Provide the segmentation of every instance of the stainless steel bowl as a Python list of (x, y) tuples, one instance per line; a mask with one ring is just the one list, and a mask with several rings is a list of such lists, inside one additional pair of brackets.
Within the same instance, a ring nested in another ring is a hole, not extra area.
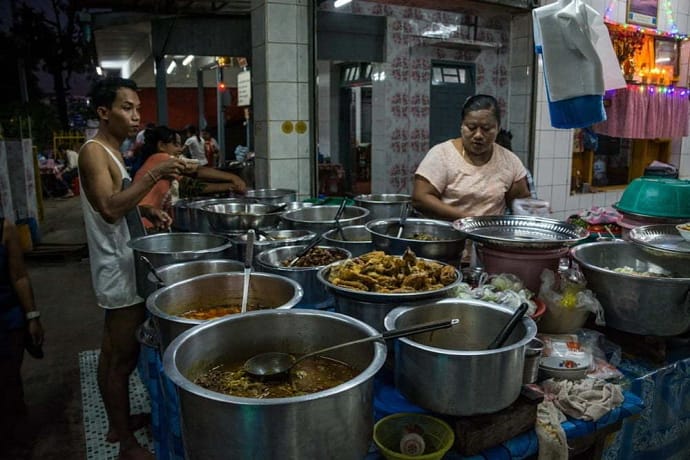
[(241, 197), (233, 198), (199, 198), (183, 199), (178, 201), (172, 206), (171, 210), (173, 222), (173, 226), (174, 230), (204, 233), (211, 233), (212, 229), (205, 214), (202, 211), (200, 207), (213, 204), (244, 203), (252, 203), (256, 201)]
[[(304, 229), (312, 231), (319, 235), (335, 227), (335, 216), (339, 206), (321, 205), (317, 205), (311, 207), (284, 212), (281, 218), (282, 222), (285, 228), (294, 229)], [(339, 222), (341, 226), (358, 225), (366, 222), (370, 213), (367, 209), (354, 206), (346, 206)]]
[[(317, 274), (323, 266), (307, 267), (287, 267), (283, 265), (283, 261), (290, 260), (296, 256), (299, 252), (306, 248), (306, 245), (293, 245), (269, 249), (258, 254), (255, 259), (258, 269), (265, 272), (277, 274), (291, 279), (297, 282), (304, 290), (304, 295), (298, 306), (302, 307), (323, 308), (329, 306), (332, 302), (332, 297), (323, 284), (318, 281)], [(348, 258), (351, 258), (351, 253), (345, 249), (328, 246), (318, 246), (316, 247), (336, 250), (340, 252)]]
[[(179, 334), (197, 325), (215, 320), (208, 321), (184, 318), (178, 315), (194, 308), (201, 308), (224, 304), (241, 304), (244, 278), (244, 273), (235, 272), (203, 275), (188, 279), (157, 290), (148, 297), (146, 307), (153, 317), (156, 330), (160, 340), (160, 349), (162, 353)], [(251, 272), (250, 277), (248, 303), (260, 305), (267, 308), (288, 309), (297, 305), (303, 296), (303, 290), (295, 281), (275, 274)]]
[(253, 228), (266, 229), (275, 228), (280, 221), (280, 216), (283, 211), (282, 207), (276, 205), (256, 203), (229, 203), (225, 204), (213, 204), (202, 206), (202, 211), (206, 216), (212, 229), (217, 232), (224, 233), (235, 233), (239, 231), (245, 231)]
[(328, 355), (352, 366), (358, 373), (353, 379), (325, 391), (288, 398), (264, 399), (234, 397), (207, 390), (193, 383), (195, 377), (210, 367), (223, 362), (241, 362), (258, 353), (278, 350), (299, 354), (335, 344), (376, 335), (377, 331), (354, 319), (334, 313), (297, 309), (253, 312), (207, 323), (181, 334), (168, 348), (163, 358), (164, 371), (178, 389), (184, 446), (188, 460), (254, 459), (313, 459), (360, 460), (366, 457), (370, 445), (373, 426), (373, 379), (384, 363), (387, 347), (381, 342), (365, 343), (340, 349)]
[(344, 240), (337, 228), (329, 230), (323, 234), (324, 238), (330, 245), (348, 250), (352, 255), (353, 258), (374, 250), (374, 245), (372, 241), (371, 235), (364, 225), (354, 225), (350, 226), (342, 227), (342, 232), (345, 238)]
[(247, 190), (245, 197), (252, 199), (256, 199), (257, 202), (267, 204), (280, 204), (288, 202), (294, 202), (297, 198), (297, 194), (296, 190), (276, 188), (268, 188), (264, 189)]
[[(372, 220), (366, 224), (366, 228), (370, 231), (374, 245), (377, 249), (393, 255), (402, 255), (408, 247), (419, 257), (447, 262), (458, 266), (462, 258), (462, 253), (465, 246), (466, 236), (453, 228), (451, 223), (438, 220), (411, 218), (406, 220), (401, 237), (396, 237), (399, 229), (399, 218), (390, 219)], [(416, 235), (425, 235), (434, 240), (422, 240), (414, 237)]]
[(301, 209), (314, 206), (314, 203), (302, 201), (293, 201), (289, 202), (285, 203), (284, 211), (289, 211), (299, 209)]
[[(264, 233), (271, 238), (261, 235), (257, 235), (255, 239), (252, 264), (257, 269), (256, 258), (261, 252), (278, 247), (295, 245), (308, 244), (316, 235), (312, 232), (308, 230), (268, 230)], [(247, 234), (243, 233), (231, 237), (236, 253), (235, 258), (241, 261), (245, 260), (247, 241)]]
[[(587, 281), (587, 287), (592, 290), (603, 307), (607, 326), (635, 334), (661, 336), (670, 336), (685, 333), (690, 327), (690, 259), (686, 257), (669, 256), (652, 253), (631, 243), (621, 242), (594, 242), (575, 246), (571, 251), (572, 256), (579, 266)], [(664, 274), (668, 276), (641, 276), (616, 272), (616, 268), (629, 267), (638, 272), (648, 272)]]
[(400, 307), (391, 311), (385, 318), (385, 330), (411, 326), (418, 323), (449, 318), (460, 318), (460, 324), (452, 328), (399, 339), (395, 349), (395, 381), (397, 389), (412, 402), (433, 412), (456, 416), (465, 416), (496, 412), (510, 406), (519, 396), (522, 385), (525, 349), (527, 345), (536, 336), (537, 328), (532, 318), (524, 317), (501, 348), (490, 350), (486, 349), (512, 315), (513, 310), (492, 303), (472, 300), (446, 299), (424, 305), (412, 307)]
[(147, 279), (150, 270), (148, 265), (140, 257), (145, 256), (155, 268), (168, 264), (187, 261), (224, 258), (232, 259), (232, 245), (230, 239), (226, 236), (202, 233), (182, 232), (174, 232), (172, 233), (162, 233), (143, 236), (130, 240), (127, 244), (133, 251), (135, 262), (135, 270), (137, 282), (137, 293), (145, 299), (150, 289)]
[(207, 260), (200, 260), (176, 263), (166, 265), (156, 268), (156, 272), (158, 276), (163, 281), (163, 285), (157, 280), (153, 273), (148, 273), (147, 280), (150, 290), (144, 298), (146, 298), (157, 289), (188, 279), (198, 276), (213, 273), (236, 272), (243, 271), (244, 267), (243, 263), (237, 260), (223, 259), (211, 259)]
[(353, 198), (356, 205), (364, 208), (370, 210), (370, 219), (376, 219), (399, 218), (403, 207), (407, 204), (411, 203), (411, 196), (404, 194), (360, 194)]

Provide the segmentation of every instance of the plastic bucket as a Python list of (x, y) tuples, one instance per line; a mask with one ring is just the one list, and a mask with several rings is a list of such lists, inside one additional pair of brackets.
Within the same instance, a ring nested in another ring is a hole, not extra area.
[(541, 283), (540, 275), (545, 268), (557, 272), (560, 258), (567, 256), (569, 249), (568, 247), (554, 249), (502, 250), (477, 245), (476, 248), (478, 257), (487, 273), (492, 274), (511, 273), (519, 277), (531, 292), (538, 294)]

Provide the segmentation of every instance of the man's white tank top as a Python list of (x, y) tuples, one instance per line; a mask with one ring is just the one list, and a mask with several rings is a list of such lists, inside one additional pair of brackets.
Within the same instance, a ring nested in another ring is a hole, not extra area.
[[(110, 224), (96, 211), (88, 200), (86, 194), (82, 192), (80, 196), (89, 250), (90, 266), (93, 286), (99, 306), (110, 309), (126, 307), (145, 301), (137, 295), (135, 269), (133, 251), (126, 245), (130, 239), (130, 234), (125, 217), (120, 218), (115, 224)], [(123, 178), (130, 178), (129, 174), (117, 157), (107, 146), (96, 140), (90, 139), (84, 145), (94, 142), (104, 148), (118, 167)], [(83, 154), (83, 146), (79, 154)]]

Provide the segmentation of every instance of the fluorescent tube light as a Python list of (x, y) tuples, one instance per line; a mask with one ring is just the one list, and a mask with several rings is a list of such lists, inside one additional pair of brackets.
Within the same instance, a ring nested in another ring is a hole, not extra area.
[(176, 69), (177, 65), (175, 60), (172, 60), (167, 68), (166, 73), (169, 74), (170, 74)]
[(350, 3), (351, 3), (352, 0), (336, 0), (334, 3), (334, 7), (337, 8), (344, 6)]
[(194, 58), (194, 55), (187, 55), (182, 62), (182, 65), (185, 66), (191, 63)]

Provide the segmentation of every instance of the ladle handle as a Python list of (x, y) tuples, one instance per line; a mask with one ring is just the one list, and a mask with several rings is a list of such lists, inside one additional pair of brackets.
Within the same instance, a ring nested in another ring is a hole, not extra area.
[(401, 213), (399, 221), (399, 225), (397, 234), (397, 238), (401, 238), (403, 230), (406, 223), (407, 218), (409, 211), (408, 206), (408, 202), (404, 202), (401, 208)]
[(362, 343), (407, 336), (419, 333), (431, 331), (439, 329), (448, 328), (459, 323), (459, 319), (455, 318), (445, 320), (428, 322), (405, 328), (395, 329), (379, 334), (352, 341), (339, 344), (311, 352), (301, 356), (294, 361), (293, 366), (297, 363), (307, 358), (322, 354), (329, 351)]
[(323, 233), (312, 240), (306, 247), (306, 248), (299, 252), (292, 260), (289, 265), (289, 266), (293, 266), (297, 261), (297, 260), (305, 255), (319, 243), (323, 238)]
[(528, 303), (522, 303), (518, 308), (509, 321), (499, 333), (492, 343), (488, 347), (488, 349), (494, 349), (502, 347), (504, 343), (509, 336), (513, 331), (515, 327), (522, 318), (526, 312), (528, 308)]
[(342, 216), (343, 213), (346, 206), (347, 199), (343, 198), (335, 215), (334, 220), (336, 225), (339, 225), (339, 221)]
[(247, 233), (246, 247), (244, 265), (245, 263), (245, 269), (250, 269), (252, 265), (255, 239), (256, 232), (251, 228)]
[(165, 285), (165, 283), (162, 278), (158, 274), (156, 269), (148, 258), (142, 255), (140, 255), (140, 260), (142, 260), (147, 266), (149, 270), (161, 285)]

